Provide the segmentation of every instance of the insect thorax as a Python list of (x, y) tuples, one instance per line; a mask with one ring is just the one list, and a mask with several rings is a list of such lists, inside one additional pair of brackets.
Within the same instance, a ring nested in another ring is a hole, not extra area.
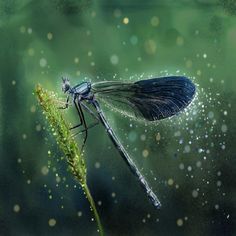
[(82, 98), (83, 99), (90, 99), (88, 100), (92, 99), (93, 95), (93, 93), (91, 91), (91, 83), (87, 82), (82, 82), (84, 83), (79, 84), (72, 88), (72, 94), (73, 94)]

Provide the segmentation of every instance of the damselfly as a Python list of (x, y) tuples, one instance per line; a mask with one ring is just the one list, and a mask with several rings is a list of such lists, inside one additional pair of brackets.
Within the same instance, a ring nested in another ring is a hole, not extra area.
[[(82, 150), (84, 146), (88, 135), (88, 129), (93, 127), (100, 122), (102, 123), (114, 145), (132, 172), (138, 179), (141, 185), (145, 190), (149, 198), (158, 209), (161, 205), (161, 204), (155, 193), (154, 193), (145, 179), (117, 137), (107, 120), (100, 106), (99, 102), (102, 101), (116, 109), (122, 113), (130, 116), (150, 122), (159, 120), (176, 115), (189, 105), (193, 98), (195, 93), (195, 85), (187, 78), (183, 76), (166, 76), (168, 77), (163, 77), (137, 81), (132, 83), (130, 82), (106, 81), (95, 83), (83, 82), (71, 88), (70, 81), (66, 78), (62, 78), (62, 88), (63, 92), (68, 94), (67, 100), (63, 108), (68, 108), (70, 98), (72, 98), (72, 104), (74, 104), (79, 116), (80, 122), (79, 124), (71, 128), (72, 129), (82, 126), (85, 134)], [(93, 124), (88, 126), (83, 112), (87, 112), (97, 121)]]

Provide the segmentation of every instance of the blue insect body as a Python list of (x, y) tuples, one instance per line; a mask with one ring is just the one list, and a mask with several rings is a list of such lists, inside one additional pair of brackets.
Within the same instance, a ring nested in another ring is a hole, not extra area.
[[(154, 205), (155, 207), (160, 208), (161, 204), (155, 193), (154, 193), (145, 179), (123, 146), (107, 121), (98, 101), (102, 101), (121, 112), (133, 117), (147, 121), (156, 121), (173, 116), (184, 110), (194, 98), (196, 88), (194, 84), (187, 78), (183, 76), (168, 76), (166, 77), (156, 78), (138, 81), (133, 83), (127, 82), (107, 81), (95, 83), (85, 82), (79, 84), (73, 87), (71, 87), (68, 79), (63, 79), (62, 90), (68, 94), (66, 105), (64, 108), (68, 107), (70, 96), (72, 98), (80, 119), (80, 123), (72, 128), (73, 129), (82, 126), (84, 127), (85, 136), (82, 149), (87, 139), (88, 129), (93, 127), (100, 122), (102, 123), (108, 134), (111, 140), (132, 172), (138, 179), (140, 184), (146, 191), (147, 195)], [(86, 111), (94, 117), (96, 121), (95, 124), (88, 126), (87, 125), (83, 112)]]

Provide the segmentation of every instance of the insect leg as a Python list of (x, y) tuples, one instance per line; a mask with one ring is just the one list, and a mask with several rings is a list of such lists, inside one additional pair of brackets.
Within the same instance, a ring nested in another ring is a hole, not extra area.
[(75, 100), (74, 99), (74, 104), (78, 113), (80, 119), (80, 123), (70, 128), (70, 130), (74, 129), (81, 126), (82, 124), (83, 126), (83, 121), (81, 113), (81, 108), (79, 108)]
[[(83, 109), (88, 112), (96, 121), (93, 123), (89, 125), (88, 124), (87, 130), (94, 127), (94, 126), (98, 125), (100, 120), (99, 120), (98, 116), (94, 113), (95, 112), (91, 110), (93, 109), (91, 109), (86, 105), (82, 102), (80, 103), (81, 107), (81, 108), (85, 108)], [(73, 135), (75, 136), (84, 132), (85, 132), (86, 129), (84, 129), (79, 132)], [(71, 129), (76, 128), (79, 126), (74, 126), (76, 127), (72, 127)]]
[(91, 110), (93, 109), (91, 109), (86, 105), (82, 102), (81, 101), (81, 106), (93, 117), (98, 121), (99, 121), (99, 117), (94, 113), (95, 112)]
[(80, 113), (81, 117), (81, 122), (85, 129), (85, 139), (84, 137), (83, 143), (81, 149), (81, 154), (82, 152), (84, 147), (87, 140), (88, 135), (88, 131), (87, 131), (88, 129), (86, 121), (84, 117), (83, 111), (81, 107), (79, 100), (77, 103), (75, 101), (75, 105), (76, 107), (78, 112)]
[[(86, 105), (82, 102), (81, 101), (81, 106), (96, 120), (95, 122), (89, 125), (87, 129), (93, 128), (94, 126), (98, 125), (100, 120), (99, 121), (99, 117), (94, 113), (95, 112), (91, 110), (93, 109), (91, 109)], [(86, 131), (84, 130), (86, 129), (82, 130), (78, 133), (80, 134)]]
[(67, 96), (67, 99), (65, 105), (61, 107), (58, 107), (58, 109), (67, 109), (69, 105), (69, 96)]
[(100, 123), (98, 122), (96, 122), (91, 124), (86, 128), (88, 129), (84, 129), (79, 132), (76, 134), (74, 135), (81, 134), (87, 130), (89, 130), (89, 129), (94, 127)]
[(80, 123), (79, 124), (69, 128), (71, 130), (72, 130), (81, 126), (82, 124), (81, 119), (81, 115), (79, 113), (80, 119)]

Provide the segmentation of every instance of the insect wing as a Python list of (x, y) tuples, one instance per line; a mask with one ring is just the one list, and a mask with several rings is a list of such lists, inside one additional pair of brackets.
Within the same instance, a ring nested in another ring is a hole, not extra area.
[(128, 116), (151, 121), (160, 120), (177, 114), (185, 108), (186, 108), (193, 98), (195, 93), (195, 85), (188, 78), (181, 76), (169, 76), (138, 81), (134, 83), (126, 83), (111, 81), (100, 82), (92, 85), (92, 89), (95, 95), (95, 98), (103, 102), (113, 109), (118, 111), (123, 114)]

